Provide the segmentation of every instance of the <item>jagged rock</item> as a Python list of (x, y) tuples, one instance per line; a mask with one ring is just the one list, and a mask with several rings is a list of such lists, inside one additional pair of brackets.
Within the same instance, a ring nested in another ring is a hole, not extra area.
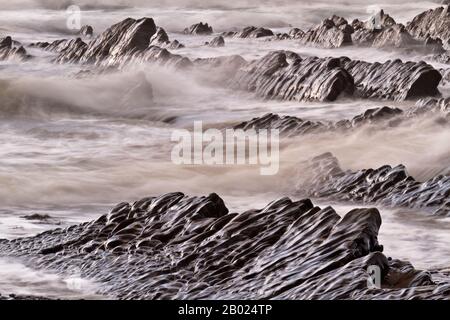
[(385, 28), (375, 36), (374, 35), (372, 46), (380, 48), (387, 47), (405, 48), (420, 44), (409, 34), (404, 25), (400, 24), (396, 24)]
[(212, 41), (208, 43), (208, 46), (213, 47), (224, 47), (225, 45), (225, 41), (223, 37), (224, 36), (216, 36)]
[(291, 39), (299, 39), (303, 38), (305, 34), (301, 29), (297, 28), (294, 28), (289, 31), (289, 35)]
[(124, 56), (132, 54), (138, 51), (143, 51), (149, 47), (151, 39), (156, 32), (156, 27), (152, 18), (144, 18), (137, 20), (129, 18), (121, 22), (112, 26), (91, 42), (89, 44), (88, 48), (79, 61), (86, 63), (99, 64), (111, 62), (114, 63), (123, 58)]
[(307, 172), (312, 173), (300, 183), (299, 189), (307, 192), (311, 196), (346, 201), (355, 201), (363, 203), (377, 203), (389, 206), (401, 206), (413, 208), (428, 208), (433, 210), (436, 215), (448, 216), (450, 212), (450, 176), (439, 175), (425, 182), (419, 182), (409, 175), (403, 165), (392, 167), (387, 165), (376, 169), (369, 169), (357, 171), (342, 171), (338, 161), (330, 152), (312, 159), (308, 164), (302, 164), (300, 169), (303, 173)]
[(150, 45), (160, 46), (164, 46), (169, 44), (170, 42), (169, 37), (165, 30), (163, 28), (159, 27), (158, 26), (156, 33), (151, 37), (150, 41)]
[[(396, 22), (390, 15), (386, 14), (385, 14), (384, 10), (380, 10), (379, 12), (370, 19), (364, 23), (363, 27), (370, 30), (383, 30), (383, 29), (392, 27), (398, 24)], [(358, 25), (358, 23), (355, 24)]]
[(441, 74), (430, 65), (424, 62), (403, 62), (399, 59), (382, 63), (371, 63), (343, 58), (341, 62), (344, 68), (353, 76), (356, 87), (356, 94), (365, 98), (369, 98), (390, 99), (399, 101), (422, 96), (432, 96), (438, 93), (438, 85), (442, 78)]
[[(0, 255), (24, 258), (36, 268), (46, 268), (63, 275), (76, 268), (83, 277), (94, 280), (103, 294), (122, 299), (364, 299), (388, 299), (394, 295), (399, 299), (444, 298), (449, 279), (444, 274), (433, 272), (440, 280), (437, 285), (429, 272), (415, 270), (409, 263), (387, 258), (377, 238), (381, 222), (380, 213), (375, 209), (354, 209), (341, 218), (331, 207), (321, 209), (308, 200), (293, 201), (286, 197), (275, 201), (260, 210), (250, 210), (243, 213), (229, 213), (222, 199), (216, 193), (205, 197), (188, 197), (180, 192), (142, 199), (132, 204), (122, 203), (95, 221), (66, 228), (48, 231), (34, 237), (0, 242)], [(369, 266), (377, 266), (380, 271), (381, 288), (368, 288)]]
[(354, 89), (353, 79), (345, 69), (340, 66), (339, 59), (323, 59), (312, 57), (303, 59), (298, 55), (292, 52), (284, 51), (276, 51), (268, 54), (264, 57), (249, 64), (239, 69), (236, 75), (230, 82), (231, 87), (237, 88), (255, 93), (265, 98), (302, 101), (307, 100), (332, 101), (336, 100), (338, 96), (344, 93), (352, 94)]
[(265, 37), (274, 36), (274, 33), (269, 29), (264, 28), (260, 27), (250, 26), (245, 28), (239, 32), (226, 32), (221, 35), (225, 37), (230, 37), (230, 36), (238, 38), (260, 38)]
[(178, 42), (180, 41), (176, 40), (175, 40), (171, 42), (168, 35), (164, 29), (160, 27), (158, 27), (156, 32), (150, 40), (150, 45), (153, 46), (158, 46), (162, 48), (166, 48), (172, 50), (174, 50), (179, 49), (184, 47), (184, 45)]
[(384, 107), (368, 109), (363, 113), (356, 116), (352, 119), (341, 120), (337, 122), (321, 121), (316, 121), (306, 120), (291, 116), (278, 116), (280, 115), (270, 113), (260, 117), (253, 118), (252, 120), (243, 122), (236, 125), (233, 129), (239, 129), (248, 130), (253, 129), (257, 130), (266, 129), (278, 129), (282, 137), (297, 136), (307, 134), (313, 134), (336, 130), (348, 130), (363, 125), (372, 124), (400, 118), (398, 117), (406, 114), (401, 109), (388, 107)]
[(89, 25), (86, 25), (82, 27), (78, 33), (80, 35), (86, 37), (92, 37), (94, 35), (94, 31), (93, 27)]
[(415, 114), (420, 114), (430, 112), (439, 112), (447, 115), (448, 117), (450, 114), (450, 98), (443, 98), (439, 99), (433, 98), (425, 98), (417, 101), (415, 107), (409, 112)]
[(428, 10), (416, 16), (412, 21), (407, 24), (407, 29), (409, 33), (417, 39), (424, 40), (429, 37), (434, 38), (434, 39), (438, 38), (442, 40), (446, 49), (450, 49), (449, 43), (450, 37), (450, 14), (448, 6)]
[(202, 35), (209, 35), (213, 33), (213, 28), (206, 23), (205, 24), (201, 22), (197, 24), (195, 24), (193, 25), (188, 28), (187, 27), (184, 31), (185, 34)]
[(3, 60), (16, 59), (22, 61), (30, 59), (31, 57), (27, 52), (24, 47), (15, 41), (9, 36), (6, 37), (2, 39), (0, 37), (0, 61)]
[(175, 40), (170, 43), (170, 44), (167, 48), (167, 49), (174, 50), (180, 49), (185, 47), (186, 46), (182, 44), (177, 40)]
[(354, 31), (353, 27), (343, 18), (336, 16), (334, 16), (329, 19), (325, 19), (321, 24), (314, 28), (307, 31), (301, 39), (302, 44), (312, 44), (326, 48), (336, 48), (341, 47), (345, 45), (350, 45), (352, 41), (351, 35)]

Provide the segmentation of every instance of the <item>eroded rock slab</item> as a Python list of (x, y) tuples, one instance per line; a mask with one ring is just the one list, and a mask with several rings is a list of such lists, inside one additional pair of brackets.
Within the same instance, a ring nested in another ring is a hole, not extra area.
[(438, 86), (442, 78), (441, 73), (430, 65), (424, 62), (403, 62), (399, 59), (387, 61), (383, 63), (376, 62), (372, 63), (355, 60), (351, 60), (347, 58), (342, 58), (342, 64), (354, 79), (357, 95), (366, 98), (388, 99), (400, 101), (423, 96), (433, 96), (438, 94)]
[(313, 57), (303, 59), (298, 55), (292, 52), (284, 51), (276, 51), (268, 54), (259, 60), (252, 62), (238, 70), (236, 75), (229, 84), (233, 87), (256, 93), (259, 96), (270, 99), (295, 100), (302, 101), (309, 100), (330, 101), (334, 101), (342, 94), (352, 94), (354, 89), (353, 79), (347, 71), (340, 66), (339, 59), (324, 59)]
[(308, 189), (308, 194), (315, 197), (320, 197), (345, 201), (354, 201), (364, 203), (377, 203), (389, 206), (401, 206), (413, 208), (427, 208), (433, 211), (435, 215), (450, 216), (450, 176), (439, 175), (425, 182), (419, 182), (409, 175), (403, 165), (392, 167), (387, 165), (376, 169), (367, 169), (356, 171), (346, 171), (342, 170), (337, 159), (331, 153), (326, 153), (311, 160), (301, 171), (311, 173), (299, 186), (300, 190)]
[(8, 36), (4, 38), (0, 38), (0, 61), (3, 60), (9, 60), (13, 59), (21, 61), (27, 60), (32, 57), (31, 56), (27, 54), (27, 52), (21, 44), (15, 41), (9, 36)]
[[(386, 299), (394, 295), (398, 298), (445, 298), (449, 288), (447, 278), (441, 275), (437, 283), (428, 272), (416, 270), (408, 263), (388, 258), (382, 254), (383, 248), (376, 239), (382, 220), (377, 209), (354, 209), (341, 218), (331, 207), (321, 208), (314, 206), (310, 200), (291, 201), (288, 197), (277, 200), (259, 210), (251, 210), (241, 213), (230, 213), (221, 198), (215, 194), (204, 197), (189, 197), (177, 192), (156, 197), (145, 198), (132, 204), (122, 203), (96, 221), (43, 233), (35, 237), (0, 242), (0, 254), (26, 258), (34, 267), (48, 269), (64, 274), (75, 270), (98, 284), (100, 293), (123, 299), (369, 299)], [(379, 268), (382, 288), (368, 288), (369, 266)]]

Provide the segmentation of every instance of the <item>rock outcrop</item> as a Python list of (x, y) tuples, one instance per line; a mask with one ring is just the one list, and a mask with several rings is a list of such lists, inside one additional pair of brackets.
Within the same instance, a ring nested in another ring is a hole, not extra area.
[(238, 32), (226, 32), (222, 33), (222, 36), (226, 37), (245, 38), (260, 38), (274, 36), (274, 33), (269, 29), (264, 28), (262, 27), (248, 26)]
[(82, 26), (78, 33), (78, 35), (89, 38), (93, 36), (94, 34), (94, 30), (92, 26), (88, 25), (83, 25), (85, 26)]
[(445, 49), (450, 49), (449, 41), (450, 39), (450, 14), (448, 6), (428, 10), (416, 16), (412, 21), (407, 24), (407, 29), (409, 33), (417, 39), (424, 40), (430, 37), (434, 39), (439, 38), (443, 42)]
[(159, 27), (158, 27), (156, 32), (152, 37), (150, 40), (150, 45), (157, 46), (168, 49), (173, 50), (184, 48), (184, 45), (179, 42), (178, 40), (170, 41), (169, 37), (165, 30), (163, 28)]
[(223, 37), (224, 36), (217, 36), (211, 41), (207, 43), (208, 46), (213, 47), (224, 47), (225, 45), (225, 41)]
[(433, 96), (438, 94), (438, 86), (442, 78), (440, 72), (435, 69), (430, 65), (424, 62), (403, 62), (399, 59), (382, 63), (371, 63), (343, 58), (341, 61), (343, 67), (351, 74), (354, 79), (356, 90), (355, 94), (365, 98), (391, 99), (399, 101), (422, 96)]
[(326, 121), (313, 121), (291, 116), (280, 116), (276, 114), (269, 113), (261, 117), (257, 117), (247, 121), (238, 124), (233, 128), (247, 130), (253, 129), (257, 130), (266, 129), (277, 129), (282, 137), (289, 137), (302, 135), (306, 134), (321, 133), (328, 131), (343, 131), (356, 128), (362, 125), (384, 123), (391, 120), (400, 120), (409, 116), (408, 114), (397, 108), (386, 107), (373, 108), (365, 111), (365, 112), (350, 119), (341, 120), (336, 122)]
[(364, 203), (379, 204), (387, 206), (401, 206), (413, 208), (425, 208), (433, 211), (435, 215), (450, 216), (450, 176), (439, 175), (425, 182), (419, 182), (409, 175), (403, 165), (392, 167), (387, 165), (376, 169), (368, 169), (357, 171), (342, 171), (338, 161), (330, 152), (314, 158), (307, 164), (302, 164), (300, 169), (303, 174), (302, 179), (306, 176), (305, 172), (311, 174), (301, 182), (298, 187), (301, 193), (305, 191), (311, 196), (344, 201), (352, 201)]
[(276, 51), (268, 54), (264, 57), (249, 64), (239, 69), (236, 75), (230, 82), (231, 87), (253, 92), (262, 97), (269, 99), (296, 100), (301, 101), (309, 100), (328, 101), (334, 101), (342, 94), (352, 94), (354, 89), (354, 84), (353, 79), (347, 71), (340, 66), (339, 59), (324, 59), (313, 57), (303, 59), (298, 55), (292, 52), (284, 51)]
[(346, 45), (352, 45), (352, 40), (351, 35), (354, 31), (353, 27), (343, 18), (336, 16), (334, 16), (329, 19), (325, 19), (321, 24), (305, 32), (300, 41), (305, 44), (313, 44), (321, 47), (328, 48), (337, 48)]
[(184, 31), (185, 34), (200, 35), (209, 35), (213, 33), (213, 28), (206, 23), (201, 22), (197, 24), (195, 24), (193, 25), (188, 28), (187, 27)]
[(80, 61), (85, 63), (100, 64), (106, 62), (115, 62), (119, 60), (124, 56), (140, 51), (144, 51), (149, 47), (151, 39), (156, 32), (156, 26), (152, 18), (144, 18), (137, 20), (129, 18), (119, 23), (114, 25), (104, 32), (90, 43), (86, 51), (82, 56)]
[(9, 36), (8, 36), (4, 38), (0, 38), (0, 61), (3, 60), (8, 60), (15, 59), (21, 61), (27, 60), (32, 57), (27, 53), (27, 52), (23, 46), (15, 41)]
[[(388, 299), (394, 295), (399, 299), (444, 298), (449, 287), (448, 276), (437, 271), (431, 273), (414, 269), (410, 263), (388, 258), (382, 253), (384, 247), (378, 243), (377, 236), (382, 220), (377, 209), (354, 209), (341, 218), (331, 207), (318, 208), (309, 200), (293, 201), (286, 197), (271, 203), (261, 210), (250, 210), (243, 213), (230, 213), (221, 198), (215, 194), (204, 197), (189, 197), (177, 192), (156, 197), (145, 198), (132, 204), (122, 203), (95, 221), (57, 230), (48, 231), (34, 237), (0, 242), (0, 255), (5, 256), (24, 257), (36, 268), (45, 268), (63, 274), (75, 269), (84, 277), (94, 280), (99, 286), (99, 293), (122, 299)], [(372, 268), (379, 269), (380, 287), (371, 287), (370, 274)], [(439, 281), (435, 283), (433, 274)]]

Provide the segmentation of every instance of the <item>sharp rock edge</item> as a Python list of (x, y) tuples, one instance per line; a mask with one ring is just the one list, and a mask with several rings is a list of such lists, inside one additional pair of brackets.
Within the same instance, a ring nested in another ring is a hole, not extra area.
[[(76, 268), (82, 275), (100, 284), (100, 293), (123, 299), (376, 299), (446, 298), (450, 289), (447, 275), (439, 273), (439, 282), (433, 279), (431, 272), (416, 270), (409, 263), (389, 258), (382, 254), (383, 247), (376, 240), (382, 217), (377, 209), (354, 209), (341, 218), (331, 207), (321, 209), (308, 200), (293, 201), (286, 197), (275, 201), (260, 210), (250, 210), (243, 213), (229, 213), (222, 199), (216, 193), (205, 197), (188, 197), (181, 193), (172, 193), (156, 197), (145, 198), (132, 204), (121, 203), (107, 214), (92, 222), (46, 232), (34, 237), (0, 242), (1, 255), (25, 257), (36, 267), (67, 273)], [(382, 288), (368, 288), (368, 266), (378, 266)]]

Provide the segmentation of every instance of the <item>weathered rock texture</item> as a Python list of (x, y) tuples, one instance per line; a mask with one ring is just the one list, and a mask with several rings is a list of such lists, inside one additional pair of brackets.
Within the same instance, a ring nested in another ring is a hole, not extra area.
[[(252, 210), (239, 214), (230, 212), (216, 193), (205, 197), (188, 197), (178, 192), (156, 197), (150, 197), (131, 204), (121, 203), (109, 213), (92, 222), (46, 232), (35, 237), (0, 242), (0, 254), (27, 258), (34, 267), (50, 269), (62, 273), (75, 269), (100, 285), (100, 293), (124, 299), (386, 299), (395, 297), (399, 299), (426, 298), (445, 299), (450, 289), (446, 274), (440, 274), (434, 279), (432, 273), (415, 270), (409, 263), (390, 259), (382, 254), (383, 247), (378, 243), (377, 236), (382, 218), (376, 209), (354, 209), (342, 218), (330, 207), (322, 209), (314, 206), (310, 200), (293, 201), (285, 197), (260, 210)], [(381, 272), (381, 288), (368, 287), (368, 266), (377, 266)]]
[(208, 46), (213, 47), (224, 47), (225, 45), (225, 41), (223, 37), (224, 36), (216, 36), (211, 42), (207, 43)]
[(334, 16), (329, 19), (324, 20), (321, 24), (314, 28), (309, 30), (305, 33), (301, 39), (301, 42), (307, 44), (312, 44), (327, 48), (336, 48), (341, 46), (346, 45), (352, 44), (351, 34), (354, 32), (353, 27), (348, 24), (347, 20), (337, 16)]
[(419, 182), (409, 175), (403, 165), (392, 167), (387, 165), (376, 169), (368, 169), (357, 171), (346, 171), (342, 170), (336, 158), (329, 152), (313, 159), (306, 167), (302, 167), (301, 171), (312, 173), (309, 177), (302, 181), (299, 187), (301, 191), (308, 190), (307, 193), (311, 196), (346, 201), (355, 201), (365, 203), (375, 203), (390, 206), (403, 206), (413, 208), (427, 208), (433, 211), (435, 215), (450, 216), (450, 176), (439, 175), (426, 182)]
[(193, 25), (188, 28), (187, 27), (184, 31), (185, 34), (202, 35), (209, 35), (213, 33), (213, 28), (206, 23), (199, 22), (201, 23), (195, 24)]
[(334, 100), (343, 93), (352, 94), (354, 89), (353, 79), (345, 69), (340, 66), (339, 59), (302, 58), (298, 55), (292, 52), (282, 51), (277, 51), (268, 54), (259, 60), (252, 62), (240, 69), (230, 83), (233, 87), (253, 92), (265, 98), (271, 98), (287, 100), (297, 100), (301, 101), (308, 100), (330, 101)]
[(78, 33), (78, 34), (85, 37), (92, 37), (94, 34), (94, 30), (92, 26), (88, 25), (83, 25)]
[(267, 29), (262, 27), (248, 26), (250, 27), (246, 27), (239, 32), (226, 32), (222, 33), (222, 36), (228, 37), (245, 38), (260, 38), (265, 37), (274, 36), (274, 33), (269, 29)]
[(437, 88), (442, 78), (440, 72), (435, 69), (430, 65), (424, 62), (403, 62), (399, 59), (382, 63), (371, 63), (343, 58), (341, 63), (347, 71), (351, 74), (354, 79), (356, 90), (356, 94), (365, 98), (373, 98), (399, 100), (404, 100), (415, 97), (436, 95), (439, 92)]
[(447, 5), (444, 7), (440, 7), (435, 9), (431, 9), (420, 14), (415, 17), (411, 22), (407, 24), (407, 29), (411, 35), (418, 39), (424, 40), (430, 37), (435, 39), (438, 38), (443, 41), (444, 45), (447, 49), (450, 49), (449, 43), (450, 37), (450, 13)]
[(9, 36), (8, 36), (4, 38), (0, 38), (0, 61), (3, 60), (7, 60), (14, 59), (22, 61), (31, 58), (31, 56), (27, 54), (27, 52), (24, 48), (23, 46), (16, 42)]

